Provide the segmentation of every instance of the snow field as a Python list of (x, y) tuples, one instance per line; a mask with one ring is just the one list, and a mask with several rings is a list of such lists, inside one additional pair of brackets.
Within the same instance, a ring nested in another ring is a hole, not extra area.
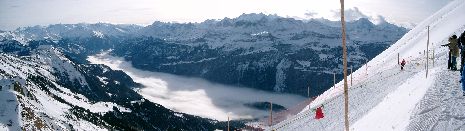
[[(0, 90), (0, 104), (5, 106), (0, 106), (0, 130), (20, 130), (23, 128), (33, 130), (38, 130), (37, 122), (45, 124), (41, 130), (60, 129), (69, 129), (69, 125), (73, 125), (73, 128), (77, 130), (104, 130), (104, 129), (89, 122), (85, 122), (69, 114), (72, 107), (53, 98), (53, 95), (59, 97), (73, 105), (88, 109), (92, 112), (97, 113), (105, 113), (113, 110), (113, 107), (117, 107), (121, 112), (130, 112), (131, 110), (110, 102), (99, 102), (95, 103), (91, 102), (83, 95), (74, 93), (56, 83), (56, 78), (51, 74), (56, 71), (61, 72), (67, 72), (73, 79), (81, 79), (82, 85), (87, 85), (83, 76), (70, 64), (73, 64), (54, 48), (42, 47), (34, 52), (36, 53), (30, 57), (22, 57), (4, 54), (0, 54), (0, 69), (2, 72), (0, 83), (2, 90)], [(44, 91), (35, 83), (28, 80), (28, 75), (41, 76), (49, 80), (58, 89), (48, 88), (49, 92)], [(22, 93), (14, 90), (12, 85), (17, 81), (21, 85)], [(20, 112), (26, 112), (28, 117), (21, 117)], [(59, 64), (49, 64), (51, 63), (61, 63)]]

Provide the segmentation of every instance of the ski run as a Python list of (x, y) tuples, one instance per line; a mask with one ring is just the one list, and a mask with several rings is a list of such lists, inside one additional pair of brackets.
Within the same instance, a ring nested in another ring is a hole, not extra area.
[[(460, 72), (447, 70), (448, 48), (439, 46), (448, 43), (448, 38), (454, 34), (459, 36), (465, 29), (465, 0), (454, 0), (440, 10), (419, 24), (393, 45), (353, 73), (352, 76), (348, 76), (349, 94), (349, 116), (350, 130), (360, 131), (407, 130), (427, 130), (450, 131), (465, 130), (465, 96), (462, 96), (462, 90), (459, 82), (460, 78)], [(344, 109), (343, 82), (341, 81), (318, 97), (308, 106), (299, 113), (271, 126), (263, 127), (267, 130), (294, 130), (298, 131), (307, 130), (322, 130), (333, 131), (344, 130)], [(323, 106), (324, 119), (315, 120), (315, 108)], [(404, 58), (407, 62), (405, 70), (401, 71), (398, 62)], [(429, 48), (427, 52), (428, 26), (430, 26), (429, 42)], [(427, 56), (428, 54), (428, 75), (426, 70)], [(398, 61), (398, 54), (401, 59)]]

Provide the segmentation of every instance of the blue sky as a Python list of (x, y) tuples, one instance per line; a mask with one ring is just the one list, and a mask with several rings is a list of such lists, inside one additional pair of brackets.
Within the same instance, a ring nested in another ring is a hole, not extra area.
[[(338, 0), (0, 0), (0, 30), (13, 30), (19, 27), (63, 23), (90, 23), (103, 22), (125, 24), (132, 24), (147, 25), (156, 21), (175, 22), (199, 22), (209, 19), (221, 19), (225, 17), (236, 17), (243, 13), (257, 13), (262, 12), (266, 14), (275, 14), (286, 17), (290, 17), (303, 19), (323, 17), (334, 20), (338, 19), (335, 15), (340, 6)], [(357, 8), (355, 13), (363, 13), (363, 15), (373, 17), (380, 15), (384, 17), (390, 22), (401, 24), (418, 23), (451, 1), (452, 0), (346, 0), (346, 8), (351, 9)]]

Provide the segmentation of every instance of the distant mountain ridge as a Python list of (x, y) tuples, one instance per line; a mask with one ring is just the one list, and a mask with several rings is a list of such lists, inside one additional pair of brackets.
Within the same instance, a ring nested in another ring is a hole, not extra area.
[[(244, 14), (237, 18), (207, 21), (200, 23), (189, 23), (185, 24), (156, 22), (140, 30), (141, 33), (158, 39), (142, 39), (135, 41), (128, 40), (122, 44), (123, 48), (115, 48), (112, 54), (124, 57), (132, 62), (135, 67), (147, 70), (170, 73), (187, 76), (201, 77), (218, 83), (256, 88), (270, 91), (287, 92), (302, 94), (306, 93), (306, 87), (312, 85), (313, 91), (310, 95), (317, 95), (331, 86), (333, 72), (337, 73), (337, 79), (341, 79), (342, 68), (340, 64), (342, 56), (340, 45), (341, 39), (339, 27), (326, 24), (316, 20), (306, 22), (298, 20), (261, 14)], [(400, 38), (408, 30), (388, 23), (374, 24), (365, 18), (347, 23), (349, 57), (349, 65), (356, 69), (385, 49)]]
[[(220, 20), (209, 20), (199, 23), (169, 23), (157, 22), (145, 27), (134, 25), (118, 25), (102, 23), (90, 24), (59, 24), (47, 26), (24, 27), (13, 31), (0, 32), (0, 64), (1, 102), (9, 106), (0, 107), (0, 113), (6, 117), (0, 117), (1, 123), (8, 123), (0, 128), (35, 130), (48, 129), (79, 129), (83, 128), (96, 130), (105, 129), (130, 130), (202, 130), (225, 129), (225, 123), (172, 111), (158, 104), (149, 102), (131, 88), (141, 86), (122, 71), (114, 71), (103, 65), (90, 65), (85, 58), (107, 50), (112, 55), (122, 57), (131, 62), (134, 67), (146, 70), (200, 78), (219, 83), (276, 92), (283, 92), (306, 95), (307, 87), (311, 88), (310, 96), (318, 95), (332, 86), (334, 72), (338, 80), (342, 79), (341, 74), (341, 35), (339, 26), (319, 20), (302, 21), (273, 15), (255, 14), (244, 14), (237, 18), (227, 18)], [(349, 65), (356, 69), (360, 67), (368, 60), (376, 56), (405, 34), (406, 29), (388, 23), (374, 24), (367, 19), (362, 18), (347, 23)], [(245, 126), (240, 122), (233, 122), (235, 129)], [(263, 108), (264, 104), (259, 104), (251, 107)]]
[[(16, 40), (27, 45), (28, 41), (46, 39), (54, 41), (73, 57), (82, 58), (93, 53), (103, 50), (113, 49), (111, 54), (123, 57), (132, 62), (135, 67), (146, 70), (169, 73), (186, 76), (199, 77), (212, 81), (225, 84), (248, 87), (271, 91), (296, 93), (303, 94), (308, 85), (317, 85), (311, 95), (316, 95), (330, 87), (333, 72), (337, 73), (337, 79), (341, 79), (341, 68), (339, 64), (341, 60), (340, 44), (341, 38), (340, 28), (331, 23), (326, 23), (319, 20), (303, 21), (271, 15), (251, 13), (253, 14), (244, 14), (236, 18), (225, 18), (221, 20), (209, 20), (199, 23), (175, 23), (155, 22), (151, 25), (145, 27), (134, 25), (115, 25), (102, 23), (92, 24), (58, 24), (45, 27), (31, 27), (23, 28), (13, 31), (0, 33), (0, 40)], [(407, 29), (388, 23), (374, 24), (364, 17), (347, 23), (349, 58), (349, 65), (358, 68), (367, 60), (372, 58), (403, 36)], [(226, 72), (230, 75), (222, 75)]]

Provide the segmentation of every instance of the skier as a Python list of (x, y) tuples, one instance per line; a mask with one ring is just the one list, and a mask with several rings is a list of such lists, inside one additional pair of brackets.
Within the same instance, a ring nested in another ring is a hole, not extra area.
[(450, 67), (450, 69), (455, 71), (457, 70), (456, 63), (457, 65), (456, 60), (456, 59), (459, 55), (459, 49), (458, 44), (457, 37), (458, 36), (454, 35), (453, 36), (449, 38), (449, 43), (445, 45), (441, 45), (444, 46), (448, 46), (450, 51), (449, 50), (450, 57), (449, 61), (451, 62), (448, 62), (452, 65), (448, 66), (448, 70)]
[(405, 59), (403, 59), (401, 63), (401, 69), (402, 71), (406, 63)]

